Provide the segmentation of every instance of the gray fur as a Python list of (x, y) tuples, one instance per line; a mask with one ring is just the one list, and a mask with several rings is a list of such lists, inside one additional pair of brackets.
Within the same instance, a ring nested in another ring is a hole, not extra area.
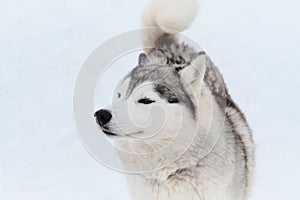
[(180, 77), (177, 71), (173, 68), (169, 66), (165, 65), (157, 65), (155, 64), (149, 65), (139, 66), (132, 70), (132, 71), (128, 76), (130, 77), (130, 81), (128, 89), (126, 93), (127, 99), (137, 86), (138, 87), (141, 83), (148, 81), (155, 83), (155, 91), (164, 99), (170, 100), (176, 98), (178, 99), (178, 103), (184, 104), (191, 112), (194, 117), (195, 115), (194, 104), (191, 99), (189, 95), (185, 90), (180, 80)]
[[(170, 89), (163, 85), (159, 84), (155, 84), (155, 91), (159, 94), (161, 98), (165, 99), (168, 103), (179, 103), (179, 99), (178, 98)], [(182, 100), (181, 98), (180, 100)]]
[[(183, 180), (188, 176), (197, 176), (196, 174), (203, 173), (207, 167), (216, 174), (231, 173), (235, 174), (229, 187), (235, 197), (231, 199), (245, 200), (248, 197), (252, 181), (254, 165), (254, 147), (251, 132), (245, 117), (236, 104), (234, 103), (229, 94), (221, 73), (207, 55), (206, 68), (204, 78), (204, 82), (225, 116), (225, 126), (219, 143), (209, 155), (203, 160), (199, 160), (197, 165), (193, 166), (178, 168), (167, 176), (165, 181), (174, 181)], [(195, 118), (195, 106), (190, 95), (185, 89), (180, 79), (179, 71), (188, 66), (199, 53), (192, 48), (185, 44), (180, 43), (168, 34), (165, 34), (155, 42), (157, 48), (153, 48), (147, 55), (143, 55), (143, 64), (135, 68), (130, 74), (131, 80), (127, 95), (129, 96), (134, 89), (140, 84), (146, 81), (150, 81), (155, 83), (155, 89), (163, 99), (168, 100), (175, 97), (178, 98), (178, 101), (188, 107)], [(185, 154), (193, 154), (192, 149)], [(183, 155), (181, 159), (186, 159)], [(225, 151), (226, 153), (219, 151)], [(229, 171), (231, 169), (234, 171)]]
[[(157, 48), (155, 48), (147, 55), (143, 53), (139, 55), (139, 64), (128, 76), (131, 80), (126, 96), (129, 97), (130, 95), (137, 86), (146, 81), (150, 81), (161, 85), (173, 92), (179, 100), (179, 102), (184, 103), (191, 111), (195, 116), (194, 109), (194, 105), (189, 94), (185, 90), (180, 80), (179, 71), (190, 64), (199, 54), (204, 54), (204, 52), (197, 52), (186, 44), (178, 44), (174, 38), (169, 36), (169, 34), (165, 34), (156, 42)], [(226, 104), (227, 92), (226, 86), (220, 73), (209, 58), (207, 56), (207, 69), (205, 74), (204, 81), (211, 91), (219, 105), (223, 108)]]
[[(151, 1), (143, 19), (143, 26), (156, 28), (142, 29), (141, 34), (145, 52), (139, 56), (138, 65), (126, 77), (126, 100), (141, 83), (150, 82), (153, 86), (153, 90), (164, 100), (175, 105), (174, 107), (168, 106), (166, 110), (171, 110), (172, 116), (168, 116), (168, 129), (163, 129), (163, 133), (152, 140), (127, 140), (123, 133), (120, 134), (121, 138), (118, 144), (130, 150), (134, 149), (143, 154), (139, 157), (135, 154), (128, 154), (126, 150), (119, 152), (125, 166), (136, 169), (140, 173), (128, 177), (132, 198), (136, 200), (180, 200), (184, 199), (195, 200), (244, 200), (248, 199), (252, 183), (255, 160), (254, 144), (251, 131), (244, 115), (234, 102), (229, 94), (221, 73), (208, 56), (205, 53), (205, 61), (198, 57), (200, 53), (188, 45), (180, 42), (176, 33), (163, 28), (170, 28), (180, 32), (187, 27), (196, 13), (197, 0), (181, 1), (163, 0), (159, 1)], [(197, 64), (205, 65), (200, 78), (193, 76), (194, 71), (188, 69), (196, 57)], [(183, 108), (181, 129), (177, 132), (173, 129), (177, 124), (177, 109), (172, 108)], [(117, 109), (117, 115), (123, 124), (130, 123), (119, 114), (125, 111), (121, 99), (121, 109)], [(188, 88), (181, 78), (185, 75), (192, 79)], [(165, 142), (169, 142), (164, 151), (152, 152), (156, 148), (164, 146)], [(181, 155), (167, 165), (163, 165), (173, 155)], [(188, 141), (189, 137), (193, 137), (186, 149), (184, 144)], [(168, 138), (176, 133), (176, 138), (170, 142)], [(205, 155), (201, 155), (206, 147), (210, 147)], [(159, 167), (149, 171), (152, 165)], [(132, 115), (140, 120), (140, 116), (146, 115)], [(134, 128), (130, 133), (137, 133)], [(217, 133), (218, 138), (213, 137)]]

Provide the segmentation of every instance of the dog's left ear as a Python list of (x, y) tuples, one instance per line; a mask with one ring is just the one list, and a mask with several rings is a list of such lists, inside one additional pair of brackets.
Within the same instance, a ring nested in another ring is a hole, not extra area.
[(191, 63), (179, 71), (179, 73), (181, 76), (182, 81), (186, 84), (191, 84), (196, 81), (202, 81), (204, 77), (206, 70), (206, 57), (205, 52), (199, 52), (195, 57)]
[(138, 61), (138, 65), (142, 66), (147, 64), (148, 62), (149, 64), (149, 60), (146, 54), (145, 53), (141, 53), (139, 56)]

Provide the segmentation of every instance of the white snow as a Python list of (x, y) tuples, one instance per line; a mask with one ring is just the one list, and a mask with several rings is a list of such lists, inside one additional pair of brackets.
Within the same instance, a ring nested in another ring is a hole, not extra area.
[[(102, 166), (85, 151), (78, 138), (73, 119), (72, 98), (75, 81), (81, 65), (91, 52), (104, 41), (119, 33), (138, 28), (142, 9), (147, 0), (63, 0), (29, 0), (25, 1), (9, 0), (1, 0), (0, 5), (0, 186), (0, 199), (11, 200), (67, 200), (98, 199), (110, 200), (129, 199), (124, 175)], [(213, 59), (223, 73), (230, 92), (245, 113), (253, 130), (257, 151), (256, 180), (254, 186), (252, 200), (268, 200), (297, 199), (300, 176), (299, 118), (300, 86), (299, 51), (300, 45), (299, 0), (202, 0), (201, 11), (196, 20), (185, 34), (201, 45)], [(107, 94), (99, 105), (109, 102), (114, 82), (119, 78), (109, 73), (105, 87)], [(125, 67), (131, 68), (128, 62)]]

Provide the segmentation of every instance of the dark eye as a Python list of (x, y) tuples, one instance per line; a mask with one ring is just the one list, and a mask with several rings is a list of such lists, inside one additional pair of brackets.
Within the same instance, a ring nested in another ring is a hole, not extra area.
[(176, 97), (172, 97), (168, 99), (168, 103), (175, 104), (175, 103), (179, 103), (179, 101)]
[(140, 99), (139, 98), (138, 103), (146, 104), (150, 104), (155, 102), (155, 101), (148, 98), (142, 98), (144, 99)]
[(121, 93), (117, 93), (117, 97), (120, 98), (121, 97)]

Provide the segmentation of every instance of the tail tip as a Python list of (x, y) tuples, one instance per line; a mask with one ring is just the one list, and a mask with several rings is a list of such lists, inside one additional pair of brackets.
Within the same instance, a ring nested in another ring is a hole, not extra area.
[(150, 11), (152, 20), (154, 21), (153, 23), (157, 26), (161, 28), (171, 29), (177, 31), (182, 31), (187, 28), (194, 19), (196, 17), (198, 8), (198, 0), (150, 0), (147, 10)]

